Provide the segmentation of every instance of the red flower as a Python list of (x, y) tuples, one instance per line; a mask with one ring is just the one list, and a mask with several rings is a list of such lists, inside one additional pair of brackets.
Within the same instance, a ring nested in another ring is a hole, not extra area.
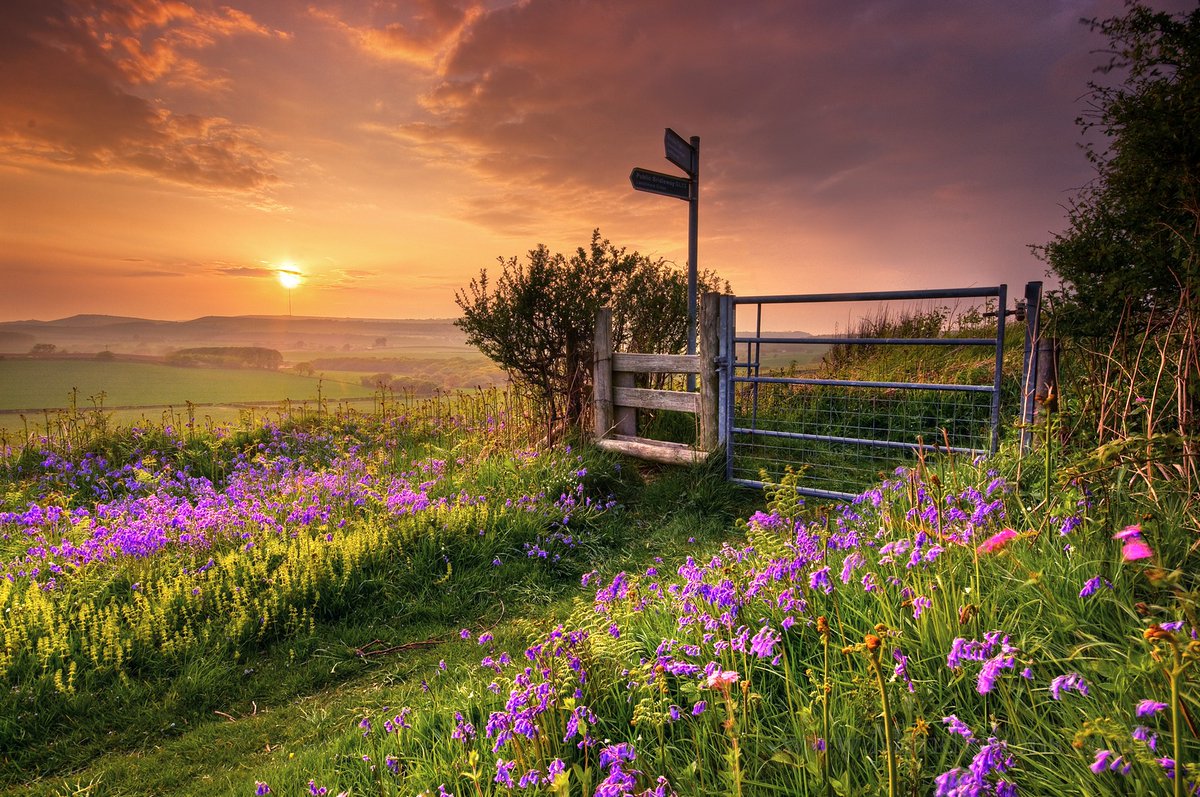
[(1007, 528), (998, 532), (987, 539), (977, 547), (977, 553), (991, 553), (1000, 549), (1012, 540), (1019, 536), (1018, 532), (1011, 528)]

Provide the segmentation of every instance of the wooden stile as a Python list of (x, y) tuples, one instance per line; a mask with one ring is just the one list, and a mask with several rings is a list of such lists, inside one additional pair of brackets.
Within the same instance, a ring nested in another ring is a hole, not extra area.
[[(671, 464), (691, 464), (702, 461), (718, 448), (719, 374), (716, 360), (719, 353), (719, 293), (704, 294), (700, 309), (699, 328), (699, 353), (695, 355), (679, 355), (612, 352), (612, 309), (605, 308), (598, 312), (596, 320), (594, 364), (594, 410), (596, 443), (604, 449), (643, 459)], [(636, 437), (636, 408), (666, 409), (691, 413), (697, 416), (699, 429), (696, 447)], [(682, 373), (699, 375), (698, 392), (686, 392), (633, 387), (635, 373)]]

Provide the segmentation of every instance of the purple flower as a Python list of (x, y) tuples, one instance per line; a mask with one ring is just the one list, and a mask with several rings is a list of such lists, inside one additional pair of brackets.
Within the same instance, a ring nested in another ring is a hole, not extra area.
[(692, 712), (691, 712), (693, 716), (699, 716), (706, 710), (707, 706), (707, 701), (701, 700), (696, 703), (693, 707)]
[(262, 797), (271, 793), (271, 790), (267, 783), (259, 781), (255, 781), (255, 793), (256, 797)]
[(1100, 576), (1095, 576), (1087, 581), (1079, 594), (1079, 598), (1086, 598), (1091, 596), (1103, 586), (1112, 590), (1112, 584)]
[(1108, 765), (1108, 761), (1113, 755), (1112, 751), (1105, 749), (1097, 749), (1094, 761), (1089, 767), (1093, 773), (1098, 774), (1106, 770)]
[(455, 726), (451, 734), (451, 738), (461, 741), (465, 744), (469, 744), (475, 738), (475, 729), (474, 725), (466, 721), (461, 712), (455, 711)]
[(1135, 524), (1126, 527), (1113, 535), (1113, 539), (1122, 541), (1141, 536), (1142, 531), (1139, 525)]
[(1167, 708), (1169, 704), (1148, 699), (1143, 699), (1137, 705), (1135, 712), (1137, 717), (1143, 717), (1155, 714)]
[(992, 773), (1002, 773), (1013, 766), (1013, 759), (1007, 752), (1007, 745), (1005, 741), (990, 737), (973, 759), (969, 767), (970, 771), (980, 780)]
[(504, 785), (510, 789), (514, 787), (514, 782), (511, 773), (512, 768), (515, 766), (516, 761), (511, 761), (507, 762), (503, 759), (497, 759), (496, 764), (497, 773), (494, 779), (495, 783)]
[(1151, 751), (1157, 750), (1157, 735), (1152, 733), (1150, 729), (1145, 726), (1140, 725), (1135, 727), (1131, 733), (1131, 737), (1136, 740), (1144, 742)]
[(602, 749), (599, 756), (599, 766), (608, 769), (623, 762), (633, 762), (636, 758), (636, 753), (632, 745), (625, 743), (618, 744), (609, 746)]
[(840, 578), (843, 584), (848, 583), (852, 576), (855, 570), (865, 564), (865, 559), (860, 552), (855, 551), (845, 558), (840, 576)]
[(833, 592), (833, 586), (829, 577), (829, 567), (823, 567), (810, 574), (809, 583), (810, 589), (815, 591), (819, 589), (826, 594)]
[(974, 735), (971, 729), (955, 715), (950, 715), (943, 718), (943, 723), (948, 725), (947, 731), (962, 736), (969, 743), (974, 741)]
[(1050, 691), (1054, 700), (1062, 700), (1062, 691), (1067, 691), (1074, 690), (1085, 696), (1088, 696), (1088, 686), (1086, 680), (1078, 673), (1072, 672), (1052, 679), (1050, 686)]
[(769, 625), (762, 627), (759, 631), (750, 641), (750, 649), (753, 654), (759, 658), (769, 658), (773, 653), (775, 647), (780, 640), (780, 636)]
[(990, 692), (994, 687), (997, 679), (1003, 670), (1013, 668), (1016, 660), (1011, 656), (1000, 655), (985, 661), (980, 671), (977, 681), (977, 692), (982, 695)]
[(992, 793), (1000, 797), (1016, 797), (1017, 793), (1015, 786), (1003, 779), (999, 779), (993, 784), (988, 780), (989, 776), (1004, 773), (1014, 765), (1014, 761), (1007, 751), (1007, 743), (992, 736), (981, 747), (966, 770), (957, 766), (935, 778), (935, 797), (981, 797)]
[(907, 667), (909, 662), (909, 658), (901, 652), (900, 647), (895, 647), (892, 653), (894, 660), (897, 662), (894, 668), (894, 674), (896, 678), (903, 679), (910, 693), (915, 693), (915, 687), (907, 671)]

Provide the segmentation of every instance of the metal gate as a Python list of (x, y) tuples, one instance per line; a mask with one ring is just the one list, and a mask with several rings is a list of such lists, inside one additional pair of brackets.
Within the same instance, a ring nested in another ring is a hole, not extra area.
[[(1021, 312), (1031, 297), (1034, 305), (1027, 333), (1035, 327), (1041, 283), (1030, 283), (1017, 311), (1007, 311), (1007, 287), (748, 297), (722, 296), (720, 439), (725, 441), (727, 478), (743, 485), (761, 487), (765, 482), (778, 483), (789, 466), (803, 470), (798, 492), (822, 498), (849, 499), (900, 465), (913, 462), (916, 451), (954, 452), (971, 455), (996, 451), (998, 440), (1006, 314)], [(873, 337), (848, 330), (846, 334), (792, 337), (763, 333), (763, 308), (772, 305), (828, 305), (833, 303), (891, 303), (929, 300), (982, 300), (994, 304), (994, 334), (973, 336), (971, 330), (921, 329), (918, 323), (914, 334), (881, 334)], [(868, 381), (856, 378), (853, 369), (828, 377), (831, 353), (840, 354), (849, 364), (863, 347), (879, 347), (895, 363), (898, 376)], [(802, 364), (784, 366), (770, 356), (788, 347), (824, 348), (821, 377), (804, 371)], [(952, 380), (937, 369), (937, 351), (956, 348), (954, 363), (968, 362)], [(736, 333), (739, 318), (755, 332)], [(918, 365), (928, 360), (933, 366), (925, 374)], [(962, 352), (979, 351), (973, 361)]]

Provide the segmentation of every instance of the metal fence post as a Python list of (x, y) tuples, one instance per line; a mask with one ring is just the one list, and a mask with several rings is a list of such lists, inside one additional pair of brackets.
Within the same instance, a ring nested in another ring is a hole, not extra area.
[(998, 286), (997, 311), (997, 340), (991, 411), (991, 438), (990, 451), (993, 455), (998, 451), (1000, 432), (1000, 398), (1003, 370), (1003, 355), (1005, 339), (1005, 324), (1007, 313), (1007, 285), (1002, 283)]
[(1025, 453), (1030, 447), (1032, 440), (1032, 431), (1030, 427), (1034, 420), (1037, 366), (1038, 362), (1038, 344), (1041, 338), (1041, 313), (1042, 281), (1030, 281), (1025, 285), (1025, 336), (1022, 362), (1020, 432), (1020, 452)]
[(710, 453), (716, 449), (719, 441), (719, 371), (716, 364), (719, 353), (719, 293), (709, 292), (702, 295), (699, 311), (699, 350), (700, 360), (699, 383), (699, 424), (698, 449)]
[(733, 480), (733, 442), (732, 437), (735, 397), (733, 379), (736, 359), (735, 328), (736, 303), (734, 295), (722, 295), (721, 300), (721, 309), (720, 314), (721, 336), (720, 345), (723, 361), (723, 373), (721, 377), (720, 440), (725, 449), (725, 470), (727, 479)]

